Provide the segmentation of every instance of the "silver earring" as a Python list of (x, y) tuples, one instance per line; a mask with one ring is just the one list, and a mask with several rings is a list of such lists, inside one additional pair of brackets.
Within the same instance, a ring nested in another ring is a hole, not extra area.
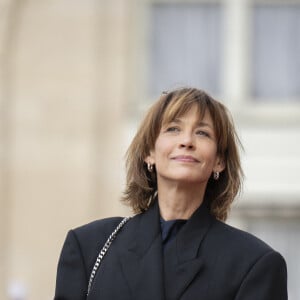
[(220, 173), (216, 171), (216, 172), (213, 173), (213, 176), (214, 180), (218, 180), (219, 178)]
[(153, 172), (153, 165), (151, 163), (147, 163), (147, 166), (148, 170), (150, 173)]

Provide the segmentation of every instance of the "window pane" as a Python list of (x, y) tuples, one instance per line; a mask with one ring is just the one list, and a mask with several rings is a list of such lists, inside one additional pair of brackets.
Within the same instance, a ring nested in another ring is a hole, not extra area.
[(185, 85), (196, 86), (207, 90), (214, 93), (219, 93), (220, 89), (220, 81), (221, 23), (221, 11), (219, 5), (211, 4), (182, 4), (156, 4), (152, 6), (151, 25), (152, 30), (150, 44), (150, 95), (156, 95), (167, 89)]
[(268, 98), (272, 100), (293, 98), (300, 97), (300, 5), (257, 5), (254, 7), (253, 32), (253, 71), (252, 75), (253, 91), (253, 96), (257, 98)]

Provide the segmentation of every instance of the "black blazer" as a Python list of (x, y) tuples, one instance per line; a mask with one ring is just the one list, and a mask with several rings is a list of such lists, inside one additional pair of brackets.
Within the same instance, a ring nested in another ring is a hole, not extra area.
[(112, 244), (102, 262), (97, 273), (89, 296), (86, 298), (88, 280), (97, 255), (108, 237), (121, 220), (121, 218), (112, 218), (100, 220), (70, 231), (64, 244), (58, 266), (55, 296), (55, 300), (171, 300), (283, 300), (288, 299), (287, 292), (287, 274), (285, 262), (281, 255), (256, 237), (218, 221), (210, 215), (208, 210), (204, 204), (198, 209), (182, 228), (163, 254), (162, 247), (158, 205), (154, 204), (147, 212), (135, 216), (123, 227)]

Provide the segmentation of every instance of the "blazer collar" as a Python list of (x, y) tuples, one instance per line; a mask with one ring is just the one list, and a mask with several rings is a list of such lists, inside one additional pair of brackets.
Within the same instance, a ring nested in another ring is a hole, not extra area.
[(164, 268), (165, 288), (167, 299), (179, 299), (180, 297), (191, 282), (205, 267), (202, 259), (199, 255), (199, 248), (212, 223), (213, 217), (210, 215), (208, 207), (204, 202), (195, 212), (179, 232), (177, 236), (165, 252), (164, 259)]
[(206, 203), (203, 203), (193, 214), (179, 233), (176, 240), (176, 243), (178, 263), (183, 263), (197, 257), (198, 252), (200, 245), (206, 234), (211, 224), (213, 218), (210, 214), (209, 209)]
[(133, 242), (129, 250), (135, 252), (139, 257), (143, 257), (147, 251), (152, 245), (155, 240), (159, 235), (161, 238), (160, 220), (159, 222), (160, 215), (157, 200), (147, 211), (137, 216), (136, 225), (136, 229)]
[(166, 250), (163, 259), (159, 209), (157, 200), (146, 212), (136, 216), (126, 225), (123, 232), (120, 236), (119, 243), (123, 248), (119, 247), (119, 255), (124, 275), (132, 291), (133, 299), (155, 300), (174, 299), (179, 299), (185, 290), (192, 281), (204, 268), (204, 264), (202, 258), (198, 256), (200, 246), (204, 238), (208, 231), (213, 219), (209, 212), (207, 205), (203, 204), (198, 208), (179, 232), (177, 236), (171, 243)]
[[(193, 214), (180, 231), (174, 241), (176, 241), (176, 246), (178, 263), (182, 263), (189, 260), (197, 257), (199, 247), (209, 228), (212, 222), (213, 218), (210, 213), (208, 204), (205, 201)], [(153, 244), (159, 235), (161, 241), (160, 215), (159, 210), (158, 201), (156, 201), (147, 211), (136, 216), (132, 221), (131, 227), (133, 228), (134, 233), (132, 236), (132, 242), (129, 243), (128, 250), (134, 252), (137, 256), (142, 257), (146, 254), (147, 251)]]
[(160, 228), (158, 204), (154, 203), (146, 212), (136, 216), (124, 227), (123, 243), (120, 238), (121, 245), (128, 245), (128, 247), (120, 250), (120, 258), (123, 272), (132, 291), (133, 299), (141, 299), (150, 300), (154, 299), (159, 300), (164, 300), (163, 261), (161, 234)]

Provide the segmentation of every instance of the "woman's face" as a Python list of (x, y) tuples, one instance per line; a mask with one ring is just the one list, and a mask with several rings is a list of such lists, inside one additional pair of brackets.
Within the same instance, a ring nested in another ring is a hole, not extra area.
[(224, 169), (224, 165), (217, 154), (217, 143), (212, 120), (210, 115), (207, 111), (201, 121), (199, 118), (199, 112), (197, 106), (193, 105), (187, 113), (170, 123), (163, 126), (157, 138), (154, 148), (146, 159), (147, 163), (155, 164), (157, 176), (158, 185), (166, 183), (192, 183), (206, 185), (212, 173), (217, 171), (220, 172)]

